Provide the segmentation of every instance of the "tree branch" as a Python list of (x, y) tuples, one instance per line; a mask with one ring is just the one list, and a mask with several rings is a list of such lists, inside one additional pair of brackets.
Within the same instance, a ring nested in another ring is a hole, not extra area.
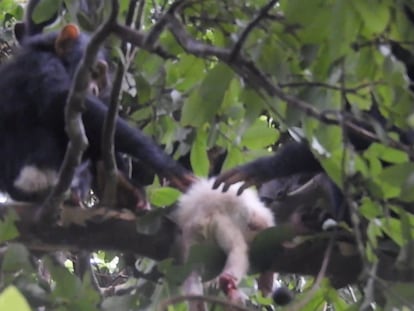
[(240, 52), (241, 49), (249, 34), (260, 21), (267, 16), (268, 12), (278, 1), (279, 0), (271, 0), (271, 1), (260, 9), (257, 15), (248, 25), (244, 30), (240, 36), (240, 37), (234, 46), (231, 52), (229, 57), (230, 61), (231, 61), (236, 58), (236, 57)]
[(176, 13), (184, 3), (186, 1), (184, 0), (177, 0), (173, 3), (172, 3), (170, 7), (166, 13), (161, 16), (161, 17), (155, 24), (151, 29), (146, 36), (145, 41), (145, 45), (150, 46), (154, 46), (154, 44), (158, 41), (159, 37), (164, 30), (167, 26), (168, 22), (168, 15), (172, 15)]
[(385, 84), (383, 82), (379, 81), (370, 82), (364, 83), (355, 87), (351, 88), (343, 88), (342, 86), (338, 86), (325, 83), (321, 82), (308, 81), (304, 81), (302, 82), (295, 82), (283, 83), (279, 83), (279, 87), (282, 88), (306, 87), (321, 87), (347, 93), (356, 93), (360, 90), (366, 88), (370, 88), (375, 85)]
[(84, 108), (84, 99), (87, 91), (90, 78), (90, 65), (95, 63), (96, 57), (101, 45), (111, 32), (112, 27), (116, 20), (119, 9), (118, 1), (112, 0), (112, 11), (106, 22), (97, 29), (87, 46), (81, 61), (76, 70), (69, 93), (65, 110), (65, 125), (69, 140), (67, 149), (63, 163), (60, 170), (58, 182), (45, 202), (40, 210), (38, 218), (47, 220), (47, 218), (54, 217), (57, 207), (61, 205), (64, 199), (64, 194), (70, 186), (76, 167), (80, 164), (84, 150), (88, 147), (88, 143), (82, 120), (82, 115)]
[(108, 108), (108, 112), (103, 126), (102, 139), (102, 156), (106, 175), (105, 178), (104, 194), (102, 199), (102, 203), (112, 206), (116, 203), (116, 189), (118, 172), (115, 153), (114, 141), (116, 125), (116, 120), (118, 116), (119, 104), (119, 95), (122, 87), (122, 83), (125, 71), (124, 64), (120, 61), (118, 61), (117, 69), (111, 93), (110, 103)]
[(131, 29), (128, 27), (119, 24), (115, 24), (112, 30), (113, 30), (114, 34), (121, 38), (121, 39), (126, 41), (139, 47), (145, 50), (153, 53), (165, 59), (176, 59), (176, 56), (169, 53), (161, 47), (157, 45), (151, 46), (147, 45), (145, 41), (146, 36), (143, 32)]
[[(310, 104), (293, 96), (289, 95), (267, 78), (265, 74), (258, 69), (255, 64), (239, 55), (233, 59), (230, 58), (231, 53), (230, 49), (215, 47), (204, 43), (191, 37), (182, 24), (175, 16), (168, 14), (169, 29), (175, 37), (178, 42), (186, 52), (199, 57), (214, 57), (228, 65), (237, 73), (252, 87), (263, 92), (265, 97), (269, 96), (272, 97), (276, 96), (286, 102), (290, 105), (302, 111), (309, 116), (313, 117), (326, 124), (336, 125), (340, 125), (341, 119), (332, 115), (330, 116), (325, 113), (320, 111)], [(372, 132), (366, 129), (371, 127), (360, 119), (357, 124), (349, 120), (343, 120), (345, 126), (362, 137), (366, 138), (371, 141), (380, 141), (379, 137)], [(407, 152), (410, 156), (414, 158), (414, 152), (410, 147), (403, 144), (398, 141), (389, 138), (389, 145), (397, 149)], [(275, 110), (272, 106), (268, 105), (270, 109)]]
[(155, 230), (154, 234), (145, 234), (137, 232), (137, 217), (130, 212), (124, 211), (120, 212), (112, 209), (100, 208), (87, 209), (68, 207), (62, 207), (60, 226), (44, 223), (38, 224), (34, 218), (37, 209), (32, 204), (19, 204), (0, 204), (0, 216), (4, 217), (11, 210), (17, 212), (19, 219), (15, 224), (20, 234), (16, 241), (24, 243), (29, 249), (47, 252), (65, 249), (71, 251), (78, 251), (111, 250), (121, 252), (128, 252), (158, 260), (168, 258), (175, 238), (176, 227), (174, 223), (164, 216), (159, 216), (160, 222), (159, 230)]

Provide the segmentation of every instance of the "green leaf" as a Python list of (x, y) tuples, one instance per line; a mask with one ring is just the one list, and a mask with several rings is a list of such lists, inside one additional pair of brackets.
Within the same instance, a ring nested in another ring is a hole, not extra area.
[(255, 123), (249, 128), (247, 130), (244, 134), (242, 140), (241, 145), (246, 147), (249, 149), (257, 149), (264, 148), (270, 145), (275, 143), (279, 138), (280, 134), (278, 130), (274, 128), (269, 127), (269, 125), (266, 120), (262, 119), (256, 119)]
[(307, 293), (304, 293), (297, 298), (299, 304), (302, 298), (306, 300), (306, 304), (302, 307), (299, 309), (302, 311), (308, 311), (323, 310), (326, 303), (325, 294), (326, 296), (326, 288), (320, 288), (313, 294), (309, 300), (307, 299), (306, 294)]
[(401, 194), (400, 199), (405, 202), (413, 202), (414, 200), (414, 175), (412, 172), (407, 178), (401, 188)]
[(359, 213), (368, 219), (371, 219), (378, 216), (382, 215), (382, 211), (379, 205), (368, 198), (363, 198), (361, 204), (358, 209)]
[[(381, 186), (385, 198), (390, 198), (399, 197), (401, 194), (403, 186), (408, 187), (405, 189), (405, 192), (412, 190), (412, 186), (413, 182), (411, 181), (414, 171), (414, 163), (402, 163), (387, 167), (380, 173), (379, 178), (382, 182), (380, 186)], [(401, 196), (400, 199), (404, 199)]]
[(19, 292), (17, 288), (13, 286), (8, 286), (0, 295), (0, 310), (4, 310), (4, 311), (8, 310), (13, 311), (11, 310), (22, 311), (30, 311), (32, 310), (23, 295)]
[(10, 209), (2, 220), (0, 220), (0, 242), (2, 242), (14, 239), (14, 238), (18, 237), (19, 233), (15, 225), (16, 220), (17, 221), (18, 217), (15, 211)]
[(3, 258), (2, 265), (2, 271), (12, 273), (23, 270), (25, 271), (32, 272), (33, 268), (29, 258), (29, 253), (27, 249), (23, 245), (14, 243), (8, 245), (7, 250)]
[(389, 285), (391, 290), (384, 290), (383, 293), (386, 297), (387, 302), (384, 310), (388, 311), (395, 310), (412, 310), (414, 305), (414, 294), (413, 296), (414, 289), (414, 285), (408, 282), (406, 283), (392, 283)]
[(329, 54), (333, 60), (340, 58), (345, 54), (351, 52), (351, 44), (356, 38), (362, 21), (352, 8), (348, 0), (338, 0), (340, 1), (335, 1), (332, 9), (330, 13), (331, 20), (328, 27), (330, 32), (329, 41)]
[(326, 300), (333, 306), (335, 310), (346, 310), (347, 308), (347, 303), (341, 297), (339, 293), (336, 289), (328, 287), (327, 286), (325, 297), (326, 295)]
[(243, 153), (237, 148), (232, 148), (228, 150), (228, 152), (225, 161), (224, 160), (222, 171), (226, 170), (241, 164), (247, 161), (248, 161)]
[[(363, 81), (369, 79), (375, 79), (376, 75), (381, 69), (376, 52), (374, 49), (361, 49), (358, 53), (352, 54), (351, 53), (351, 57), (356, 57), (355, 71), (354, 69), (355, 76), (358, 81)], [(383, 56), (381, 56), (381, 63), (382, 65), (382, 60)], [(370, 87), (366, 89), (372, 91)], [(346, 95), (350, 95), (353, 93), (349, 93)]]
[(150, 99), (152, 94), (151, 93), (151, 86), (149, 82), (140, 74), (137, 74), (135, 77), (136, 86), (137, 90), (139, 90), (138, 96), (139, 100), (139, 103), (144, 104), (142, 103), (147, 103)]
[(193, 171), (197, 176), (207, 176), (209, 169), (209, 161), (207, 153), (207, 138), (208, 134), (206, 130), (198, 129), (197, 134), (192, 146), (190, 156), (190, 160)]
[(375, 143), (374, 143), (370, 145), (370, 147), (364, 152), (364, 156), (376, 158), (378, 158), (385, 161), (389, 163), (405, 163), (409, 162), (409, 158), (407, 154), (407, 153), (404, 152), (381, 144)]
[(352, 6), (360, 16), (361, 20), (363, 20), (364, 25), (368, 33), (368, 35), (379, 34), (383, 32), (387, 26), (390, 16), (390, 8), (384, 3), (379, 4), (377, 0), (366, 0), (362, 1), (358, 0), (348, 0)]
[(218, 275), (223, 269), (226, 259), (226, 255), (220, 247), (213, 242), (204, 242), (198, 244), (192, 245), (189, 250), (189, 254), (185, 264), (181, 265), (172, 264), (171, 260), (169, 259), (159, 263), (158, 267), (165, 276), (168, 281), (177, 284), (181, 284), (192, 271), (197, 270), (205, 281), (209, 280)]
[(329, 30), (328, 25), (331, 12), (331, 7), (326, 2), (315, 0), (289, 0), (281, 3), (282, 10), (286, 16), (286, 20), (293, 25), (300, 24), (299, 33), (303, 43), (322, 42), (327, 36)]
[[(220, 110), (220, 114), (229, 114), (230, 119), (236, 120), (240, 118), (238, 115), (241, 112), (245, 112), (239, 99), (239, 95), (243, 88), (239, 79), (232, 79), (225, 93)], [(235, 110), (237, 113), (233, 116)]]
[(167, 76), (167, 85), (172, 86), (176, 89), (180, 91), (187, 91), (196, 85), (202, 80), (205, 75), (205, 65), (203, 59), (190, 55), (182, 55), (178, 61), (168, 62), (166, 66)]
[(234, 75), (230, 68), (223, 64), (218, 64), (211, 70), (210, 70), (198, 89), (194, 90), (190, 96), (185, 102), (183, 108), (181, 121), (183, 125), (199, 126), (212, 119), (221, 105), (226, 91)]
[(54, 282), (54, 288), (52, 292), (52, 297), (60, 303), (64, 303), (65, 307), (65, 310), (90, 311), (96, 310), (100, 299), (99, 295), (89, 281), (82, 282), (73, 274), (64, 267), (55, 264), (49, 258), (45, 258), (45, 262), (47, 269), (50, 273), (51, 277)]
[(43, 0), (38, 3), (35, 8), (33, 12), (32, 18), (35, 23), (39, 24), (52, 19), (52, 18), (58, 11), (62, 4), (62, 0)]
[(273, 260), (277, 260), (278, 254), (283, 253), (283, 248), (282, 243), (288, 241), (292, 239), (296, 236), (294, 228), (289, 224), (286, 225), (282, 224), (277, 226), (263, 230), (255, 237), (250, 246), (249, 255), (251, 262), (252, 266), (260, 270), (270, 267)]
[(400, 246), (403, 246), (405, 242), (404, 239), (402, 229), (402, 225), (400, 220), (395, 218), (387, 217), (378, 220), (380, 221), (375, 223), (392, 239), (392, 240)]
[(256, 91), (249, 88), (250, 89), (243, 89), (241, 92), (240, 96), (240, 100), (244, 103), (245, 109), (244, 123), (248, 126), (255, 122), (255, 121), (265, 107), (264, 104), (263, 97), (259, 96), (259, 95)]
[(207, 281), (218, 275), (222, 270), (224, 266), (226, 260), (226, 256), (223, 250), (219, 246), (214, 243), (210, 243), (206, 242), (195, 245), (190, 248), (189, 258), (188, 256), (187, 264), (192, 266), (192, 271), (196, 267), (202, 276), (203, 280)]
[(181, 193), (176, 189), (168, 187), (161, 187), (159, 188), (152, 188), (148, 190), (149, 199), (150, 203), (156, 206), (162, 207), (171, 205), (172, 204), (177, 200)]
[(352, 104), (353, 105), (357, 106), (360, 110), (367, 110), (371, 107), (372, 103), (372, 99), (369, 93), (369, 89), (365, 89), (365, 94), (361, 94), (364, 92), (362, 91), (361, 91), (356, 94), (352, 94), (352, 93), (347, 94), (347, 98)]

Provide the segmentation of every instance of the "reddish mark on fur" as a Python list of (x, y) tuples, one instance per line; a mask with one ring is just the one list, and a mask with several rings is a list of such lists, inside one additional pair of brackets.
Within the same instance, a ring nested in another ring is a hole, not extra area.
[(219, 278), (219, 285), (221, 290), (227, 295), (232, 291), (237, 290), (236, 279), (236, 278), (231, 275), (227, 273), (223, 273)]
[(73, 24), (69, 24), (65, 26), (64, 26), (60, 33), (59, 38), (59, 40), (65, 41), (68, 40), (76, 40), (80, 35), (80, 31), (77, 25)]
[(229, 300), (230, 301), (234, 303), (240, 303), (244, 302), (242, 296), (237, 287), (237, 280), (235, 277), (228, 273), (224, 273), (220, 275), (219, 280), (219, 284), (220, 288), (226, 295)]

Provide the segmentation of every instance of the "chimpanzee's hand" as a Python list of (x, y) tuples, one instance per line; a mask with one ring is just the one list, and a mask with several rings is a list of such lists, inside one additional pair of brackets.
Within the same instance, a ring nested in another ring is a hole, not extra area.
[(237, 195), (239, 195), (246, 189), (254, 185), (258, 186), (262, 183), (259, 177), (250, 169), (250, 165), (242, 165), (244, 166), (239, 166), (229, 170), (219, 175), (216, 179), (213, 185), (213, 189), (217, 189), (223, 183), (223, 192), (226, 192), (232, 184), (243, 181), (243, 183), (237, 191)]
[(173, 175), (166, 176), (170, 182), (171, 185), (183, 192), (186, 192), (189, 187), (195, 182), (199, 179), (191, 173), (187, 172), (183, 174)]

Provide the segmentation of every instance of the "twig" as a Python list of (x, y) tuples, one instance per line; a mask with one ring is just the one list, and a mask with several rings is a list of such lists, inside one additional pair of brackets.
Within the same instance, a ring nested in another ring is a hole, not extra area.
[(278, 84), (280, 88), (306, 87), (321, 87), (325, 88), (339, 91), (347, 93), (356, 93), (360, 90), (366, 88), (370, 88), (375, 85), (385, 84), (383, 82), (379, 81), (370, 82), (364, 83), (353, 88), (347, 88), (326, 83), (320, 82), (310, 82), (304, 81), (306, 82), (300, 82), (280, 83)]
[(124, 65), (119, 61), (111, 93), (111, 97), (107, 115), (104, 123), (102, 137), (102, 156), (106, 175), (105, 178), (104, 195), (102, 199), (105, 204), (112, 206), (116, 200), (116, 195), (117, 177), (118, 173), (115, 152), (114, 143), (116, 120), (118, 116), (119, 104), (119, 95), (122, 87), (122, 83), (125, 71)]
[(59, 177), (58, 181), (40, 210), (38, 217), (45, 220), (55, 216), (57, 207), (61, 205), (64, 199), (64, 194), (70, 186), (76, 167), (80, 164), (84, 150), (88, 147), (88, 143), (82, 120), (82, 115), (84, 108), (84, 100), (88, 87), (90, 76), (89, 66), (95, 62), (96, 56), (102, 43), (109, 35), (113, 25), (116, 21), (119, 8), (118, 1), (112, 0), (112, 11), (106, 22), (97, 29), (87, 46), (84, 54), (76, 70), (67, 100), (65, 108), (65, 126), (69, 141), (64, 160), (59, 173)]
[(329, 243), (324, 254), (324, 256), (320, 270), (316, 278), (312, 287), (304, 296), (300, 301), (294, 304), (287, 310), (291, 311), (298, 311), (303, 309), (309, 302), (314, 294), (316, 293), (320, 286), (322, 281), (326, 274), (327, 269), (334, 244), (334, 242), (336, 239), (336, 235), (333, 233), (330, 238)]
[(246, 311), (251, 310), (247, 308), (230, 302), (219, 298), (209, 296), (193, 295), (183, 295), (181, 296), (176, 296), (165, 300), (161, 302), (157, 308), (158, 311), (167, 311), (169, 306), (185, 301), (194, 301), (207, 302), (215, 304), (217, 304), (230, 308), (235, 311)]
[(279, 0), (271, 0), (271, 1), (260, 9), (257, 15), (247, 26), (241, 34), (239, 39), (238, 40), (235, 44), (231, 52), (229, 57), (231, 62), (240, 52), (241, 49), (249, 34), (260, 21), (267, 16), (268, 12), (278, 1)]
[(158, 45), (150, 46), (145, 43), (145, 39), (146, 35), (141, 31), (134, 30), (127, 27), (119, 24), (115, 24), (113, 28), (113, 33), (122, 39), (143, 49), (153, 53), (165, 59), (176, 59), (176, 56), (169, 53), (160, 46)]
[(173, 14), (180, 8), (185, 1), (186, 0), (176, 0), (175, 2), (171, 4), (170, 8), (168, 10), (155, 24), (149, 32), (146, 37), (144, 43), (147, 46), (152, 46), (157, 42), (159, 37), (166, 27), (168, 23), (168, 15)]
[[(190, 36), (180, 21), (174, 16), (169, 13), (168, 18), (170, 30), (178, 42), (185, 51), (196, 56), (205, 58), (209, 57), (216, 58), (229, 66), (244, 79), (252, 87), (262, 92), (264, 91), (266, 96), (276, 96), (285, 101), (293, 107), (302, 111), (309, 116), (317, 119), (326, 124), (336, 125), (340, 125), (340, 119), (333, 117), (327, 117), (325, 113), (320, 111), (310, 104), (293, 96), (286, 94), (281, 87), (276, 85), (262, 72), (256, 67), (254, 63), (238, 55), (234, 59), (230, 59), (231, 52), (229, 49), (212, 46), (195, 39)], [(362, 137), (366, 138), (371, 141), (380, 141), (379, 137), (364, 127), (346, 119), (343, 124), (348, 128)], [(414, 153), (411, 148), (395, 140), (389, 139), (389, 145), (395, 148), (406, 152), (412, 157), (414, 157)], [(269, 103), (270, 109), (273, 109)], [(358, 122), (360, 125), (364, 122)], [(366, 128), (370, 128), (368, 124)]]

